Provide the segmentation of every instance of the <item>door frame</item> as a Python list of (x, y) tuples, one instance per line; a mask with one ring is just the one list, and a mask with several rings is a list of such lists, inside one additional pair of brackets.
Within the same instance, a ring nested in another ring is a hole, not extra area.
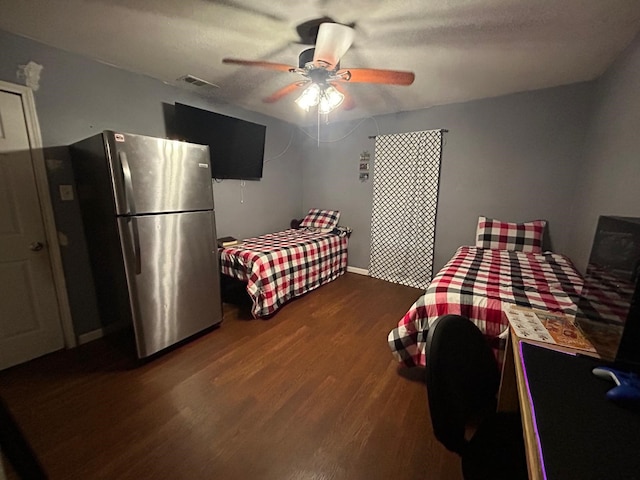
[(65, 348), (74, 348), (77, 344), (72, 319), (63, 267), (62, 259), (51, 199), (48, 179), (45, 162), (41, 133), (38, 120), (33, 92), (29, 87), (10, 83), (0, 80), (0, 89), (20, 96), (22, 104), (31, 152), (31, 160), (35, 176), (35, 180), (48, 248), (51, 267), (59, 314), (60, 324), (63, 333)]

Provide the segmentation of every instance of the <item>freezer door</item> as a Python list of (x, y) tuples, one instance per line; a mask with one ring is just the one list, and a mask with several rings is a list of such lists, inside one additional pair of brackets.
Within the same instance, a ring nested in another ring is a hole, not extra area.
[(176, 141), (144, 136), (106, 131), (104, 135), (116, 206), (116, 215), (129, 215), (189, 211), (213, 209), (212, 181), (210, 168), (208, 147)]
[(118, 218), (120, 233), (125, 261), (125, 267), (138, 353), (141, 359), (222, 321), (217, 248), (215, 244), (215, 219), (212, 211)]

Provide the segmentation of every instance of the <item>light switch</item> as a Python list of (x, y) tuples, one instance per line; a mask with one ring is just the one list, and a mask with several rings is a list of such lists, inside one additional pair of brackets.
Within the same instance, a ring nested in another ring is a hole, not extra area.
[(73, 187), (72, 185), (59, 185), (60, 200), (65, 201), (72, 201), (74, 200), (74, 196)]

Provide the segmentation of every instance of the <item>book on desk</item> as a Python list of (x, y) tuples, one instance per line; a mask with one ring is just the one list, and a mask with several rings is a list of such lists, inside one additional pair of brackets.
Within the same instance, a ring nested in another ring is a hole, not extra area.
[(510, 324), (519, 338), (534, 341), (548, 343), (589, 352), (596, 353), (596, 349), (592, 343), (583, 333), (571, 317), (562, 313), (545, 311), (517, 306), (513, 306), (505, 310), (505, 312)]
[(225, 236), (227, 237), (222, 237), (217, 239), (217, 244), (219, 248), (223, 248), (233, 246), (238, 244), (239, 242), (236, 238), (229, 236)]

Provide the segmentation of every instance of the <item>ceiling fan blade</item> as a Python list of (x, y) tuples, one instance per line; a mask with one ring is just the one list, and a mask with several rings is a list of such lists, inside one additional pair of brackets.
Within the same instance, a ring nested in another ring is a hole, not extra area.
[(315, 46), (313, 61), (316, 66), (326, 66), (332, 69), (337, 65), (340, 59), (346, 52), (353, 43), (355, 32), (351, 27), (335, 23), (324, 23), (319, 26), (318, 34)]
[(263, 101), (265, 103), (274, 103), (287, 95), (288, 95), (296, 90), (300, 87), (305, 85), (309, 82), (294, 82), (278, 90), (269, 96), (264, 98)]
[(355, 102), (353, 98), (349, 93), (341, 84), (336, 82), (331, 84), (341, 93), (344, 97), (341, 107), (344, 110), (352, 110), (356, 106)]
[(231, 64), (245, 66), (254, 66), (273, 70), (282, 71), (288, 71), (295, 70), (295, 67), (289, 65), (277, 63), (268, 62), (264, 61), (258, 61), (246, 60), (230, 58), (225, 58), (221, 61), (226, 64)]
[(342, 76), (342, 80), (352, 83), (374, 83), (396, 85), (410, 85), (414, 82), (415, 76), (413, 72), (389, 70), (358, 68), (350, 68), (348, 69), (343, 69), (337, 72), (338, 75)]

